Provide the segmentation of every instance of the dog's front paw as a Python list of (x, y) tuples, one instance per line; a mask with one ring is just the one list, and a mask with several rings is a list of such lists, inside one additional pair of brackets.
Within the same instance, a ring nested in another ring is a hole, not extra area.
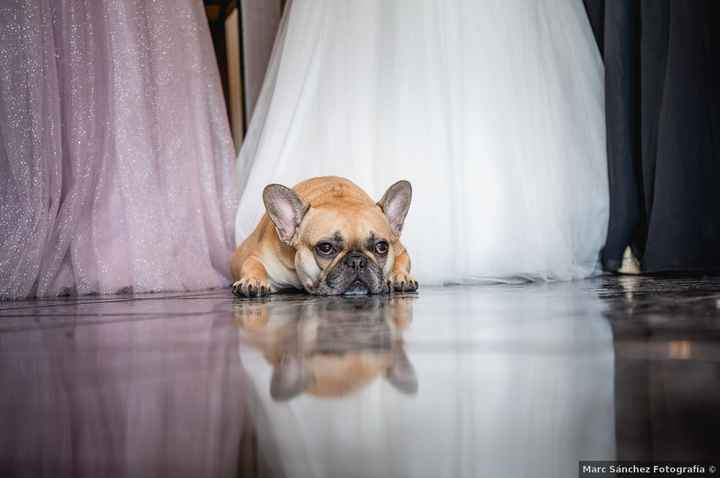
[(402, 272), (399, 272), (390, 274), (389, 285), (390, 291), (395, 290), (393, 291), (410, 292), (418, 290), (418, 282), (410, 275), (406, 273)]
[(269, 295), (271, 292), (270, 284), (265, 280), (249, 277), (245, 277), (235, 282), (232, 286), (232, 290), (235, 295), (241, 297), (261, 297)]

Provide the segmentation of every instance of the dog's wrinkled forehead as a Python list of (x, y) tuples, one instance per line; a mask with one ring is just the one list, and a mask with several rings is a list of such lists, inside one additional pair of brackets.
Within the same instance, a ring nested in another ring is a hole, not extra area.
[(339, 207), (323, 206), (316, 208), (311, 206), (300, 227), (300, 236), (302, 241), (311, 245), (324, 240), (331, 240), (345, 247), (363, 247), (370, 237), (381, 239), (389, 239), (391, 235), (390, 227), (387, 219), (378, 206), (349, 207)]

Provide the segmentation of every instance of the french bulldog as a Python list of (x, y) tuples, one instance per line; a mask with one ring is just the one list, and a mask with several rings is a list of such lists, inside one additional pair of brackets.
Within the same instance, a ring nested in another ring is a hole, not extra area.
[(399, 240), (412, 197), (412, 188), (408, 181), (399, 181), (389, 187), (381, 199), (375, 202), (361, 189), (351, 181), (338, 177), (317, 177), (301, 182), (291, 189), (278, 184), (265, 186), (263, 196), (266, 212), (252, 234), (238, 248), (231, 258), (231, 270), (234, 282), (233, 291), (237, 296), (258, 297), (286, 289), (300, 289), (316, 295), (377, 294), (394, 291), (415, 291), (419, 284), (410, 274), (411, 262), (407, 251)]
[(326, 398), (346, 396), (383, 377), (393, 388), (406, 395), (415, 395), (418, 390), (418, 382), (414, 368), (405, 351), (402, 334), (412, 321), (413, 296), (397, 296), (361, 295), (347, 298), (329, 297), (297, 303), (244, 301), (235, 304), (235, 315), (245, 343), (260, 351), (273, 370), (269, 388), (271, 398), (276, 401), (288, 401), (302, 394)]

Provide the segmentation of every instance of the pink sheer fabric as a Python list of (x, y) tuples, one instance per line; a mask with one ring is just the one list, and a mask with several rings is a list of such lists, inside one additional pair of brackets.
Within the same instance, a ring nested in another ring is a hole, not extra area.
[(183, 290), (216, 287), (228, 284), (236, 197), (232, 171), (234, 156), (218, 74), (201, 0), (4, 0), (0, 6), (0, 298), (136, 291)]

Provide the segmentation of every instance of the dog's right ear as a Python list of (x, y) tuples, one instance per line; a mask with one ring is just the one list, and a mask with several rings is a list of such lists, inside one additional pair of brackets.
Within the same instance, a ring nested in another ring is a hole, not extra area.
[(285, 353), (281, 358), (280, 363), (275, 366), (271, 380), (270, 389), (271, 398), (276, 401), (287, 401), (301, 394), (312, 382), (312, 377), (302, 357), (291, 353)]
[(270, 184), (264, 188), (263, 195), (263, 200), (268, 214), (275, 227), (281, 241), (289, 245), (293, 244), (299, 226), (308, 208), (294, 191), (286, 187), (279, 184)]

